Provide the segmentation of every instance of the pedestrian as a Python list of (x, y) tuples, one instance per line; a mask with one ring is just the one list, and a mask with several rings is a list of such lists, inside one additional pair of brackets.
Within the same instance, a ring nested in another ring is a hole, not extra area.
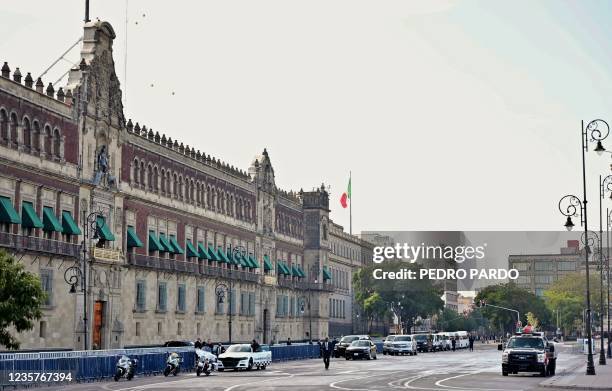
[(259, 350), (260, 346), (258, 342), (254, 339), (253, 338), (251, 345), (252, 350), (253, 352), (257, 352)]
[(210, 349), (211, 353), (213, 351), (214, 345), (211, 340), (212, 339), (208, 338), (206, 343), (205, 346)]
[(325, 365), (325, 369), (327, 370), (329, 369), (330, 359), (333, 347), (333, 346), (332, 342), (330, 342), (328, 337), (326, 337), (322, 345), (322, 352), (323, 360)]
[(287, 346), (290, 346), (291, 344), (291, 339), (289, 336), (287, 339)]
[(198, 337), (194, 344), (194, 348), (197, 349), (202, 349), (203, 345), (203, 344), (200, 337)]
[(469, 337), (469, 350), (472, 351), (474, 350), (474, 336), (470, 334)]
[(456, 347), (456, 338), (454, 337), (452, 337), (451, 341), (452, 347), (452, 351), (455, 351)]

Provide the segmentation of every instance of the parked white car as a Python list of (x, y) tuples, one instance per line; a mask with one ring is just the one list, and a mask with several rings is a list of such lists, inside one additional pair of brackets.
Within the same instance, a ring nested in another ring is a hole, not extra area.
[(230, 346), (225, 353), (219, 355), (218, 367), (218, 371), (223, 371), (226, 369), (242, 369), (251, 370), (255, 368), (263, 370), (272, 363), (272, 355), (268, 345), (262, 345), (254, 352), (249, 344), (236, 344)]
[(396, 335), (391, 345), (390, 352), (391, 355), (405, 355), (403, 354), (416, 355), (417, 353), (417, 344), (415, 340), (412, 335)]
[(438, 335), (441, 341), (441, 345), (442, 349), (440, 350), (451, 350), (452, 348), (452, 343), (449, 335), (445, 332), (439, 332)]

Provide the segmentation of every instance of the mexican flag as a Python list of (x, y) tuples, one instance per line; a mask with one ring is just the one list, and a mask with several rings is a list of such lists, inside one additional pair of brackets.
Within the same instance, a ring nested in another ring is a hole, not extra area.
[(351, 197), (351, 178), (349, 178), (348, 187), (347, 186), (347, 191), (343, 193), (340, 199), (340, 202), (343, 208), (347, 208), (348, 206), (348, 202), (350, 201)]

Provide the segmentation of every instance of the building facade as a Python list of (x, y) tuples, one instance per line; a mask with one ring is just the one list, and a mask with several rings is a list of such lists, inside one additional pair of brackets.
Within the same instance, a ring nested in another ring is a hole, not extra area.
[(531, 292), (538, 296), (543, 296), (544, 291), (552, 284), (566, 275), (570, 273), (580, 272), (585, 270), (584, 253), (579, 248), (579, 242), (576, 240), (569, 240), (566, 248), (561, 248), (559, 254), (541, 254), (509, 255), (508, 260), (510, 270), (515, 268), (519, 273), (519, 277), (515, 282), (518, 286)]
[(109, 23), (97, 21), (85, 23), (80, 66), (71, 69), (66, 87), (57, 89), (4, 64), (0, 81), (0, 246), (10, 253), (30, 271), (40, 276), (47, 298), (42, 318), (32, 330), (18, 335), (23, 348), (111, 348), (160, 344), (166, 340), (204, 338), (226, 341), (238, 341), (256, 339), (264, 343), (325, 337), (337, 329), (348, 330), (352, 319), (351, 273), (364, 259), (359, 238), (348, 235), (330, 221), (329, 196), (324, 185), (311, 191), (287, 192), (276, 187), (273, 165), (266, 150), (256, 156), (248, 170), (241, 170), (207, 154), (125, 118), (119, 82), (115, 73), (112, 46), (115, 33)]

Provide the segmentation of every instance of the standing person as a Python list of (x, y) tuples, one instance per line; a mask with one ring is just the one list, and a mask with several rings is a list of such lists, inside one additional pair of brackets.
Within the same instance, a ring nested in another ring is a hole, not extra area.
[(455, 351), (456, 347), (456, 337), (452, 337), (451, 341), (452, 347), (452, 351)]
[(257, 352), (260, 347), (259, 343), (254, 339), (252, 341), (251, 347), (253, 352)]
[(289, 336), (287, 339), (287, 344), (286, 342), (287, 346), (289, 346), (291, 345), (291, 339)]
[(198, 337), (194, 344), (194, 348), (197, 349), (202, 349), (203, 345), (203, 342), (202, 342), (200, 337)]
[(474, 350), (474, 341), (475, 339), (473, 335), (471, 333), (469, 336), (469, 350), (472, 351)]
[(208, 338), (206, 343), (205, 346), (210, 349), (211, 353), (212, 352), (214, 348), (214, 344), (212, 342), (210, 338)]
[(330, 359), (332, 352), (333, 346), (332, 342), (330, 342), (328, 337), (327, 336), (322, 344), (322, 352), (323, 360), (325, 365), (325, 369), (328, 370), (329, 369)]

